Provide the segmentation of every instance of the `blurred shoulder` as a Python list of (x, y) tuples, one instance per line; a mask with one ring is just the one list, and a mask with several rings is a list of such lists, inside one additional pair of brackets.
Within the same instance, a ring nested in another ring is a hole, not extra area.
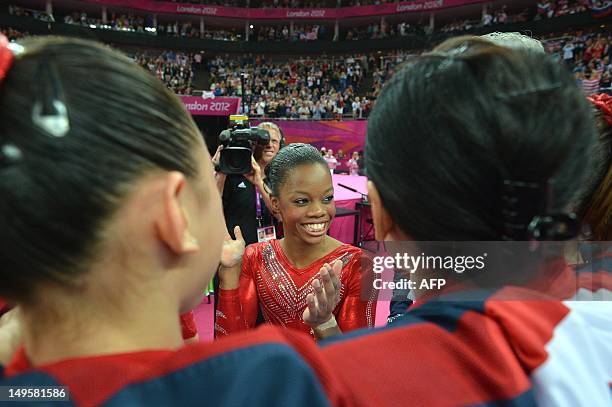
[[(270, 326), (224, 338), (211, 343), (201, 343), (187, 346), (175, 351), (149, 351), (71, 359), (6, 377), (0, 371), (0, 386), (67, 386), (70, 390), (70, 401), (76, 405), (201, 405), (205, 396), (206, 402), (214, 405), (295, 406), (325, 406), (338, 403), (347, 393), (337, 385), (332, 385), (331, 372), (315, 344), (309, 336)], [(96, 380), (90, 380), (94, 373)]]

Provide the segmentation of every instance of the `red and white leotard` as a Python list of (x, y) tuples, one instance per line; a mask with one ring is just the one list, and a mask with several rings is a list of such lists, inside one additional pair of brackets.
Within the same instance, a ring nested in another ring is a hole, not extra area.
[(334, 315), (342, 332), (374, 326), (376, 300), (372, 285), (362, 281), (361, 263), (362, 259), (362, 251), (358, 248), (348, 245), (341, 245), (327, 255), (305, 268), (299, 269), (293, 266), (284, 254), (278, 240), (249, 245), (246, 249), (243, 258), (239, 289), (230, 290), (220, 290), (215, 329), (219, 337), (255, 327), (259, 308), (266, 322), (313, 334), (310, 327), (302, 321), (302, 316), (306, 306), (306, 295), (314, 290), (311, 285), (324, 263), (331, 263), (339, 259), (343, 262), (341, 277), (341, 299), (334, 311)]

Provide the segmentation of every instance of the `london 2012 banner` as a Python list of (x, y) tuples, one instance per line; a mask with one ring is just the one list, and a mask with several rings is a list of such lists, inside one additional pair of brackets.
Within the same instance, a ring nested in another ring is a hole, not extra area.
[(414, 0), (398, 2), (392, 2), (375, 5), (331, 8), (308, 8), (304, 9), (276, 8), (255, 8), (231, 7), (208, 4), (192, 4), (186, 0), (182, 0), (178, 2), (170, 1), (144, 0), (81, 0), (85, 2), (123, 8), (136, 9), (156, 14), (179, 14), (229, 18), (233, 19), (262, 20), (333, 20), (369, 16), (428, 12), (475, 4), (488, 2), (488, 0)]
[[(282, 130), (287, 143), (300, 142), (311, 144), (319, 149), (324, 146), (327, 149), (331, 148), (336, 154), (340, 149), (347, 155), (345, 160), (349, 160), (351, 152), (363, 150), (365, 143), (367, 124), (367, 120), (327, 121), (292, 121), (270, 120), (277, 124)], [(250, 124), (255, 125), (262, 122), (253, 120)]]
[(207, 116), (227, 116), (237, 114), (240, 102), (240, 98), (230, 97), (205, 97), (207, 98), (192, 96), (178, 96), (181, 100), (190, 114), (198, 116), (202, 115)]

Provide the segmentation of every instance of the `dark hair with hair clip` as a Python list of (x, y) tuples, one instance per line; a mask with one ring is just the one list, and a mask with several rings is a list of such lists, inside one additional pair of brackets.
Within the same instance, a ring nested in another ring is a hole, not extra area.
[(580, 231), (579, 223), (576, 215), (572, 213), (553, 213), (549, 206), (554, 197), (551, 182), (535, 183), (505, 180), (502, 195), (501, 208), (503, 223), (503, 231), (502, 240), (524, 241), (529, 240), (565, 240), (570, 239), (578, 235)]
[(265, 182), (271, 195), (275, 196), (279, 196), (279, 192), (282, 186), (286, 181), (292, 170), (299, 166), (306, 165), (320, 164), (327, 169), (328, 165), (317, 149), (309, 144), (297, 143), (293, 143), (283, 148), (268, 165), (265, 170), (266, 176)]
[(48, 282), (71, 284), (93, 257), (106, 221), (117, 209), (135, 181), (154, 170), (180, 171), (190, 178), (198, 174), (196, 154), (200, 134), (178, 98), (153, 76), (147, 73), (127, 57), (104, 46), (88, 41), (63, 38), (41, 37), (22, 41), (25, 52), (15, 56), (13, 64), (0, 88), (0, 220), (0, 265), (0, 297), (20, 301), (33, 292), (37, 284)]
[[(538, 235), (553, 238), (562, 236), (552, 232), (573, 229), (572, 216), (559, 216), (572, 207), (585, 182), (592, 175), (595, 134), (591, 115), (583, 95), (568, 72), (546, 56), (502, 47), (474, 37), (461, 37), (444, 42), (433, 51), (408, 63), (385, 86), (369, 119), (366, 147), (366, 166), (368, 175), (377, 187), (385, 206), (402, 231), (417, 240), (457, 241), (466, 240), (528, 240)], [(567, 223), (558, 228), (550, 226), (556, 222)]]

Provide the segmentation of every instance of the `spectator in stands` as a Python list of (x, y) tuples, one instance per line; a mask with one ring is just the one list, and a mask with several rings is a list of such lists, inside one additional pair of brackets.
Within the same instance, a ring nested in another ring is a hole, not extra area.
[(193, 68), (192, 64), (193, 56), (179, 52), (166, 51), (161, 54), (156, 55), (140, 54), (133, 55), (134, 60), (145, 69), (149, 71), (165, 83), (174, 92), (180, 94), (191, 94), (191, 83), (193, 79)]
[[(331, 63), (318, 60), (306, 60), (304, 64), (261, 63), (253, 65), (253, 60), (244, 59), (240, 61), (226, 58), (211, 66), (211, 90), (217, 96), (242, 96), (243, 91), (238, 74), (255, 70), (255, 75), (246, 81), (244, 92), (249, 113), (260, 117), (299, 118), (313, 118), (318, 119), (349, 117), (357, 118), (367, 116), (375, 98), (384, 84), (393, 73), (394, 67), (401, 63), (404, 57), (393, 60), (395, 53), (400, 56), (406, 52), (392, 52), (380, 55), (386, 62), (382, 65), (378, 64), (375, 56), (357, 56), (346, 58), (331, 58)], [(608, 34), (585, 34), (577, 33), (575, 39), (569, 38), (562, 43), (549, 47), (551, 54), (557, 55), (572, 68), (584, 72), (591, 70), (591, 78), (585, 78), (590, 93), (594, 87), (588, 80), (598, 77), (601, 84), (595, 91), (606, 91), (607, 77), (604, 72), (609, 70), (610, 38)], [(159, 62), (142, 61), (143, 66), (153, 72), (178, 94), (191, 94), (193, 90), (193, 69), (185, 69), (179, 73), (171, 66), (173, 61), (166, 59), (160, 69)], [(118, 29), (141, 30), (142, 26), (149, 27), (148, 16), (116, 13), (109, 16), (108, 25)], [(167, 24), (171, 35), (186, 36), (199, 34), (190, 22), (179, 24), (175, 22), (160, 22), (160, 28)], [(100, 24), (101, 20), (90, 13), (77, 12), (65, 17), (79, 24)], [(360, 89), (366, 70), (374, 69), (371, 89)], [(276, 26), (275, 39), (284, 31), (285, 26)], [(30, 11), (12, 7), (14, 13), (26, 14)], [(496, 16), (505, 9), (489, 9)], [(370, 26), (371, 34), (381, 31)], [(369, 98), (367, 102), (362, 99), (364, 94)], [(581, 83), (585, 75), (578, 75)], [(407, 24), (403, 31), (413, 27)], [(166, 31), (158, 28), (158, 32)], [(356, 104), (359, 100), (361, 108)]]
[(325, 153), (325, 154), (324, 158), (327, 163), (329, 169), (330, 169), (332, 173), (332, 175), (338, 164), (338, 162), (336, 158), (333, 153), (333, 149), (327, 149)]
[(299, 118), (302, 119), (307, 119), (311, 117), (311, 113), (310, 109), (305, 105), (307, 104), (301, 104), (298, 110)]
[[(112, 13), (106, 22), (102, 23), (101, 16), (93, 17), (84, 12), (77, 12), (64, 16), (64, 22), (99, 28), (148, 33), (154, 35), (160, 35), (191, 38), (203, 36), (203, 38), (227, 41), (240, 41), (244, 33), (233, 29), (220, 29), (208, 30), (201, 34), (197, 28), (197, 20), (178, 22), (180, 21), (160, 22), (158, 26), (154, 27), (152, 15), (141, 15)], [(508, 11), (506, 4), (492, 11), (491, 6), (479, 22), (477, 14), (470, 20), (455, 21), (438, 28), (442, 32), (452, 32), (469, 30), (478, 26), (485, 26), (523, 21), (535, 14), (536, 19), (549, 18), (585, 11), (592, 6), (583, 0), (557, 1), (540, 1), (536, 9), (516, 10)], [(327, 38), (330, 28), (323, 25), (296, 25), (291, 32), (287, 26), (257, 26), (257, 34), (251, 29), (250, 40), (267, 41), (310, 41)], [(429, 32), (429, 27), (419, 24), (412, 26), (404, 21), (394, 26), (385, 21), (364, 26), (351, 28), (346, 33), (345, 40), (374, 39), (408, 35), (410, 33), (424, 35)], [(9, 13), (21, 16), (30, 16), (46, 21), (54, 21), (52, 16), (43, 11), (25, 9), (9, 5)], [(246, 4), (233, 0), (202, 0), (205, 4), (239, 5), (246, 6)], [(316, 3), (305, 3), (294, 0), (285, 4), (278, 3), (278, 7), (299, 6), (314, 6)], [(256, 7), (257, 2), (248, 4), (251, 7)], [(604, 4), (595, 3), (596, 8)], [(333, 8), (338, 4), (331, 1)]]
[(355, 97), (354, 101), (352, 103), (352, 111), (353, 119), (359, 118), (360, 120), (363, 116), (363, 109), (361, 105), (359, 97)]
[(573, 66), (574, 58), (574, 49), (575, 49), (574, 45), (572, 41), (569, 41), (563, 45), (563, 57), (565, 64), (569, 67)]
[(599, 85), (599, 91), (603, 93), (605, 93), (609, 95), (612, 95), (612, 88), (611, 77), (610, 72), (606, 71), (602, 75)]
[(314, 106), (312, 112), (312, 118), (315, 120), (320, 120), (325, 116), (326, 112), (324, 107), (322, 106), (320, 101), (317, 101)]
[(46, 22), (55, 22), (53, 15), (49, 14), (45, 11), (39, 10), (28, 9), (12, 5), (8, 5), (8, 11), (9, 15), (12, 15), (20, 17), (29, 17)]
[(351, 159), (348, 160), (347, 165), (349, 172), (350, 175), (360, 175), (358, 174), (359, 168), (359, 164), (358, 159), (359, 161), (359, 153), (357, 152), (353, 152)]
[(493, 16), (488, 12), (487, 12), (483, 15), (482, 22), (483, 26), (487, 26), (492, 25), (493, 21)]
[(599, 92), (599, 83), (600, 81), (599, 74), (595, 71), (588, 69), (584, 74), (581, 79), (581, 85), (583, 90), (586, 95), (592, 95)]
[(245, 83), (245, 97), (247, 104), (255, 106), (255, 111), (258, 116), (267, 117), (269, 112), (266, 108), (270, 100), (283, 101), (282, 105), (274, 111), (277, 117), (304, 118), (318, 117), (323, 118), (341, 117), (349, 100), (363, 79), (365, 71), (362, 57), (356, 56), (318, 60), (307, 59), (295, 64), (295, 62), (274, 64), (263, 61), (253, 64), (254, 60), (244, 59), (238, 60), (229, 57), (223, 58), (217, 57), (208, 64), (211, 75), (211, 89), (219, 96), (237, 96), (240, 89), (236, 80), (243, 73), (248, 73)]
[(24, 37), (28, 36), (30, 34), (27, 32), (23, 32), (16, 30), (12, 28), (1, 28), (0, 30), (0, 34), (1, 34), (7, 37), (10, 42), (13, 42)]

